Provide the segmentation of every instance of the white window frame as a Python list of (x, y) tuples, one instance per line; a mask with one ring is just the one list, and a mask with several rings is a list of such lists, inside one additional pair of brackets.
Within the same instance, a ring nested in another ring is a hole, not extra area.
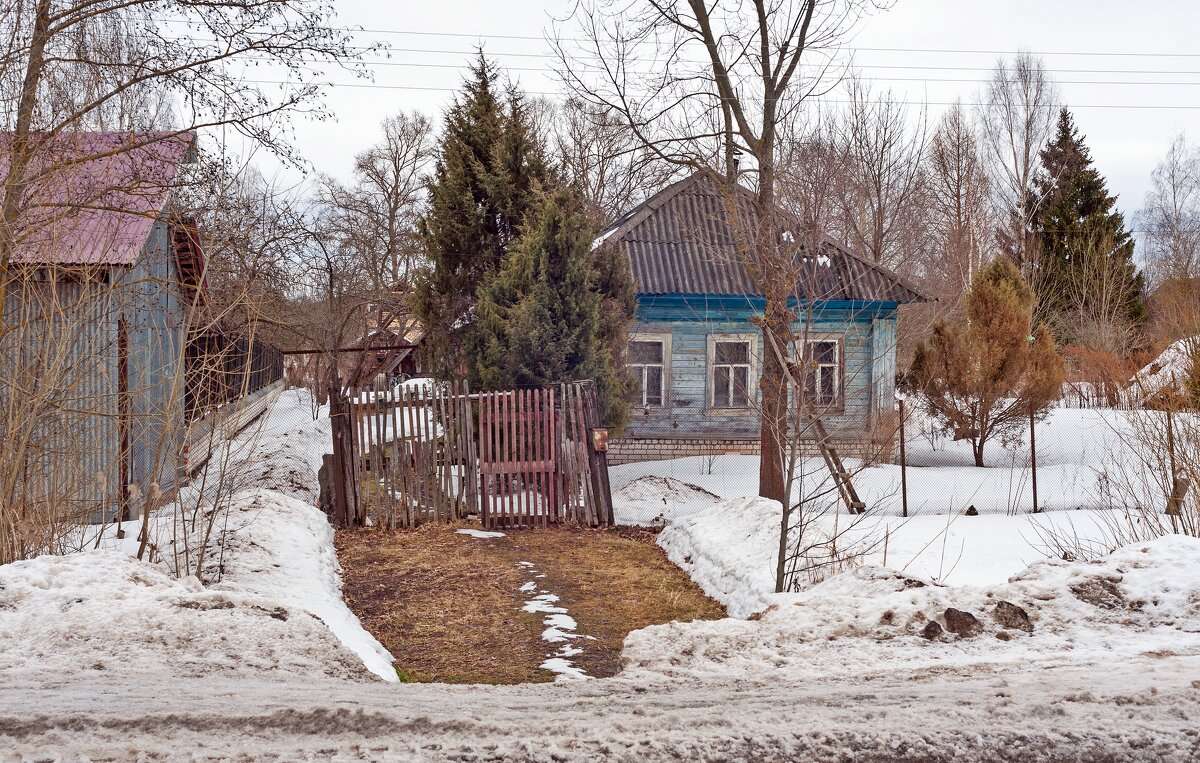
[[(637, 407), (646, 408), (666, 408), (670, 407), (671, 351), (672, 333), (665, 333), (631, 332), (628, 338), (629, 343), (637, 341), (644, 342), (661, 342), (663, 353), (661, 383), (661, 404), (653, 405), (647, 403), (644, 386), (644, 372), (641, 373), (641, 399)], [(647, 367), (646, 364), (627, 363), (627, 367), (631, 369), (641, 369)]]
[[(753, 333), (729, 333), (725, 334), (707, 334), (706, 380), (708, 407), (714, 410), (745, 410), (754, 406), (757, 400), (758, 374), (759, 361), (757, 335)], [(716, 405), (715, 362), (715, 351), (717, 342), (742, 342), (748, 344), (747, 404), (743, 406), (733, 405)]]
[[(811, 344), (825, 342), (832, 342), (836, 345), (835, 378), (835, 392), (833, 401), (811, 401), (812, 405), (819, 411), (843, 411), (845, 404), (845, 334), (840, 333), (814, 332), (806, 336), (801, 335), (797, 337), (797, 344), (803, 342), (806, 348)], [(807, 376), (810, 371), (805, 368), (805, 377), (801, 382), (807, 385)]]

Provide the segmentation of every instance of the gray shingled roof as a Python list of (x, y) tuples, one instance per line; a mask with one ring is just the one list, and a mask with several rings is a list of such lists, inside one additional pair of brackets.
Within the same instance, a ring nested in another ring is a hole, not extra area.
[[(711, 172), (700, 171), (666, 188), (624, 215), (598, 237), (597, 242), (616, 242), (628, 254), (639, 294), (698, 294), (747, 296), (759, 294), (746, 270), (734, 236), (736, 230), (754, 230), (756, 225), (751, 192), (737, 185), (731, 194), (729, 185)], [(800, 250), (796, 253), (796, 295), (802, 299), (875, 301), (905, 303), (929, 301), (925, 295), (891, 270), (873, 263), (826, 239), (815, 258)]]

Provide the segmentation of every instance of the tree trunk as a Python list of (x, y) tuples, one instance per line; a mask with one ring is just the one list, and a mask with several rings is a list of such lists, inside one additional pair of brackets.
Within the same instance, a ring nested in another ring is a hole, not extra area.
[(784, 460), (788, 423), (786, 370), (775, 353), (766, 351), (773, 341), (788, 347), (786, 341), (779, 342), (787, 333), (789, 319), (786, 298), (768, 296), (763, 327), (763, 369), (760, 387), (762, 394), (760, 432), (761, 442), (759, 496), (785, 502)]
[(982, 438), (978, 438), (972, 441), (972, 448), (976, 467), (984, 467), (984, 448), (985, 442)]
[(0, 210), (0, 313), (4, 308), (9, 278), (9, 267), (16, 240), (15, 226), (21, 211), (28, 182), (26, 172), (31, 153), (30, 139), (37, 94), (45, 68), (45, 48), (50, 36), (51, 0), (39, 0), (35, 10), (34, 22), (28, 57), (9, 148), (8, 169)]

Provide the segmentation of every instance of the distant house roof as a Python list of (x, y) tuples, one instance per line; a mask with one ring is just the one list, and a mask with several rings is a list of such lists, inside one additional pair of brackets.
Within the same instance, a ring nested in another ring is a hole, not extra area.
[[(25, 175), (29, 181), (22, 200), (23, 209), (14, 232), (17, 240), (12, 259), (14, 263), (81, 265), (132, 265), (138, 259), (153, 226), (162, 213), (177, 179), (181, 165), (191, 157), (194, 133), (70, 132), (58, 134), (37, 146)], [(0, 181), (6, 182), (9, 172), (11, 133), (0, 133)]]
[[(731, 186), (712, 172), (701, 171), (669, 186), (625, 214), (599, 236), (595, 243), (616, 242), (628, 254), (639, 295), (690, 294), (753, 296), (760, 294), (745, 266), (734, 235), (739, 223), (751, 232), (758, 226), (751, 191), (739, 185)], [(854, 253), (826, 238), (814, 257), (798, 246), (791, 269), (798, 274), (795, 294), (799, 299), (874, 301), (904, 303), (929, 301), (923, 293), (895, 273)], [(781, 211), (783, 219), (794, 220)]]

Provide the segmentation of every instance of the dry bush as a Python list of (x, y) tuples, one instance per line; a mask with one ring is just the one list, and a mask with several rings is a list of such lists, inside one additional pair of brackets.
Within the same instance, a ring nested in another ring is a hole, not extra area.
[(1080, 407), (1113, 407), (1120, 403), (1122, 392), (1137, 369), (1141, 367), (1136, 358), (1124, 357), (1112, 352), (1079, 345), (1064, 347), (1062, 352), (1067, 368), (1066, 394), (1068, 402), (1077, 402)]

